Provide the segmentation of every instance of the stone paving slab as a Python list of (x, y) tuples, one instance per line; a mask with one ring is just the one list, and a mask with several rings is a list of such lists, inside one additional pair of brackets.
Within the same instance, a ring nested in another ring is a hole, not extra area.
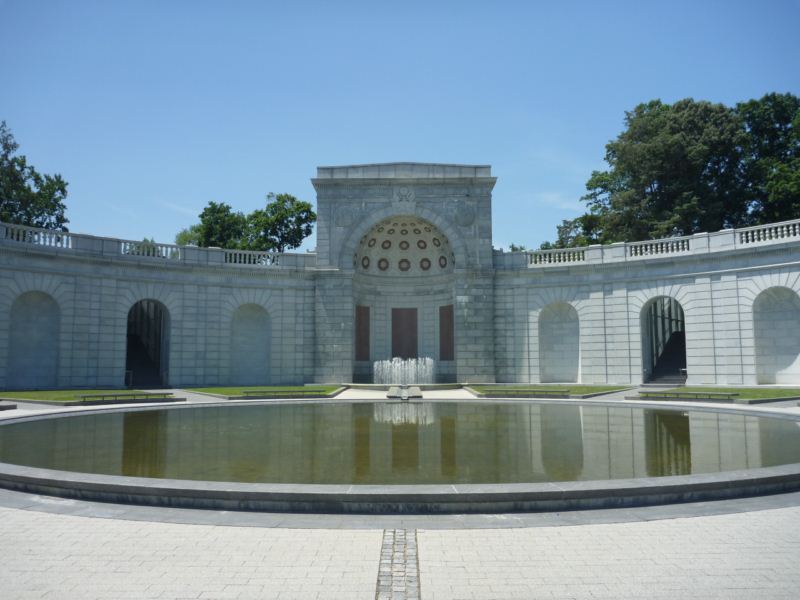
[(634, 599), (651, 598), (690, 599), (735, 598), (762, 599), (797, 598), (800, 587), (800, 526), (800, 507), (739, 514), (639, 522), (506, 530), (421, 530), (417, 533), (422, 597), (428, 600), (444, 600), (510, 598), (539, 599)]
[(0, 508), (0, 544), (3, 554), (3, 567), (0, 571), (0, 596), (5, 600), (21, 598), (51, 598), (68, 600), (102, 598), (296, 598), (304, 600), (310, 598), (374, 598), (382, 534), (381, 530), (305, 530), (231, 527), (139, 522), (69, 516)]
[[(388, 538), (382, 530), (293, 529), (139, 522), (106, 518), (92, 518), (0, 507), (0, 542), (4, 557), (0, 577), (0, 596), (5, 600), (28, 598), (98, 599), (103, 598), (315, 598), (372, 599), (380, 596), (380, 565), (389, 566), (392, 598), (459, 599), (553, 598), (560, 599), (724, 598), (795, 599), (800, 588), (800, 506), (753, 512), (639, 522), (506, 529), (392, 530)], [(417, 558), (419, 591), (413, 588)]]

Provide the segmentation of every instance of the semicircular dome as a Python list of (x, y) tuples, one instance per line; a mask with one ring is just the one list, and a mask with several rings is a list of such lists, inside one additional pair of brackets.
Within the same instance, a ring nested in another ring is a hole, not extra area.
[(439, 229), (430, 223), (415, 216), (395, 216), (379, 222), (361, 239), (354, 258), (354, 267), (358, 273), (373, 275), (417, 275), (444, 274), (452, 272), (455, 259), (449, 240)]

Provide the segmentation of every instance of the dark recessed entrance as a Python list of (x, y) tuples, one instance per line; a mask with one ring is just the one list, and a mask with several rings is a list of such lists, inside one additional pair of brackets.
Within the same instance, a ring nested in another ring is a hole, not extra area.
[(129, 311), (127, 322), (126, 384), (133, 387), (159, 387), (168, 385), (168, 332), (169, 314), (165, 306), (157, 301), (148, 299), (137, 302)]
[(417, 312), (417, 308), (392, 308), (392, 358), (396, 357), (404, 359), (413, 358), (418, 358)]
[(644, 377), (645, 381), (669, 384), (679, 384), (686, 382), (686, 369), (687, 365), (686, 352), (685, 319), (683, 310), (679, 302), (673, 298), (662, 296), (651, 301), (642, 312), (642, 341)]

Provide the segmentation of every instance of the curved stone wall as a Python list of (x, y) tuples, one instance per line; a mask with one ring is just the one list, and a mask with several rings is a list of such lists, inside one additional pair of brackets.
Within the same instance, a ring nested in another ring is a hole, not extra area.
[[(517, 253), (491, 251), (491, 191), (495, 181), (488, 166), (397, 164), (321, 168), (313, 181), (318, 193), (318, 253), (299, 254), (208, 249), (121, 240), (0, 224), (0, 388), (124, 386), (129, 312), (141, 299), (159, 302), (168, 316), (162, 360), (167, 385), (289, 384), (369, 379), (372, 361), (391, 358), (404, 327), (414, 327), (417, 354), (439, 360), (446, 379), (473, 382), (530, 382), (639, 383), (657, 374), (662, 352), (682, 352), (670, 365), (684, 364), (689, 384), (800, 384), (800, 221), (654, 241)], [(681, 309), (681, 327), (665, 328), (670, 311), (648, 316), (647, 309), (658, 297)], [(452, 259), (437, 269), (433, 238), (442, 244), (435, 250)], [(356, 312), (360, 315), (360, 355), (356, 361)], [(384, 271), (372, 267), (383, 257), (390, 266)], [(395, 222), (399, 224), (394, 238), (386, 237)], [(399, 264), (405, 257), (410, 263), (407, 272)], [(423, 258), (435, 264), (424, 270)]]

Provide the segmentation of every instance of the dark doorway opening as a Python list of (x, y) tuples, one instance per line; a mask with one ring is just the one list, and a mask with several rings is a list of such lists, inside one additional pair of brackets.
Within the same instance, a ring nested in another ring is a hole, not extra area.
[(417, 308), (392, 308), (392, 356), (403, 359), (418, 358), (417, 312)]
[(137, 302), (129, 311), (127, 322), (126, 385), (133, 387), (163, 387), (168, 385), (168, 329), (169, 315), (165, 306), (157, 301), (148, 299)]
[(678, 301), (669, 297), (658, 297), (645, 308), (642, 315), (643, 358), (644, 381), (653, 383), (674, 384), (685, 384), (687, 367), (686, 350), (685, 321), (683, 309)]

